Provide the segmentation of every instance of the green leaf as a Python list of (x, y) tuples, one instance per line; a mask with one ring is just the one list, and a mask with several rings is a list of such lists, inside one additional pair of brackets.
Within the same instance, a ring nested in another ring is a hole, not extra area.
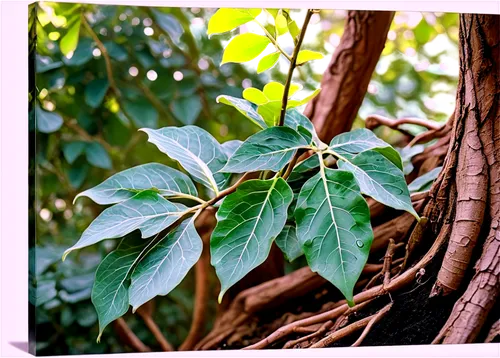
[(305, 183), (299, 195), (295, 212), (298, 239), (301, 243), (311, 270), (318, 273), (337, 287), (346, 298), (349, 304), (353, 306), (353, 289), (367, 260), (373, 237), (370, 221), (370, 214), (368, 206), (361, 194), (352, 173), (340, 170), (322, 168), (319, 172)]
[(69, 28), (66, 34), (61, 38), (60, 43), (60, 49), (63, 55), (66, 56), (71, 52), (73, 52), (77, 48), (81, 23), (81, 17), (79, 13), (74, 22)]
[(236, 28), (241, 25), (253, 20), (261, 13), (262, 9), (241, 9), (221, 8), (211, 17), (208, 24), (208, 28), (207, 33), (209, 36), (214, 34), (218, 34), (230, 31)]
[(320, 166), (319, 160), (317, 155), (313, 155), (308, 158), (304, 160), (294, 167), (288, 179), (289, 182), (293, 182), (302, 180), (306, 176), (303, 174), (310, 174), (310, 172), (316, 169)]
[(267, 170), (278, 171), (284, 167), (292, 158), (298, 148), (306, 148), (309, 144), (298, 132), (288, 127), (273, 127), (261, 131), (249, 137), (235, 152), (224, 167), (219, 171), (231, 173), (243, 173), (249, 171)]
[(52, 133), (60, 129), (63, 123), (63, 119), (58, 113), (54, 112), (50, 112), (43, 110), (38, 104), (36, 107), (36, 126), (39, 131), (43, 133)]
[(312, 60), (322, 59), (324, 56), (320, 53), (315, 51), (307, 50), (302, 50), (298, 53), (296, 65), (299, 65)]
[(360, 188), (362, 193), (369, 196), (383, 204), (400, 210), (404, 210), (410, 213), (418, 219), (420, 218), (413, 208), (408, 189), (403, 172), (384, 156), (376, 151), (370, 150), (361, 153), (347, 161), (340, 159), (338, 161), (339, 168), (352, 172)]
[(154, 128), (158, 127), (158, 112), (145, 98), (141, 98), (134, 101), (124, 101), (123, 106), (126, 113), (130, 116), (136, 127), (145, 127)]
[(94, 281), (94, 273), (85, 274), (81, 275), (68, 277), (63, 279), (59, 282), (62, 288), (68, 292), (76, 292), (91, 288)]
[(173, 159), (178, 161), (187, 172), (198, 182), (204, 185), (215, 192), (226, 183), (229, 177), (227, 174), (217, 173), (227, 161), (227, 157), (223, 151), (220, 144), (206, 131), (196, 126), (185, 126), (180, 128), (174, 127), (167, 127), (156, 130), (146, 128), (140, 129), (149, 135), (148, 141), (156, 145), (158, 149)]
[(112, 163), (110, 157), (105, 149), (100, 143), (96, 142), (87, 143), (85, 150), (87, 161), (92, 165), (99, 168), (106, 169), (112, 169)]
[(232, 140), (222, 143), (222, 150), (224, 151), (228, 158), (230, 158), (234, 153), (241, 145), (243, 142), (240, 140)]
[(217, 97), (217, 102), (225, 104), (231, 106), (235, 108), (242, 114), (262, 129), (266, 128), (268, 127), (261, 115), (257, 111), (257, 106), (246, 100), (226, 95), (221, 95)]
[(66, 160), (69, 164), (73, 164), (77, 158), (85, 152), (85, 149), (87, 145), (87, 142), (79, 141), (72, 141), (74, 142), (63, 143), (62, 148), (63, 154)]
[(275, 240), (277, 245), (282, 251), (289, 262), (293, 261), (304, 254), (300, 243), (297, 238), (295, 226), (289, 225), (285, 225), (281, 233), (277, 236)]
[(167, 33), (175, 44), (180, 44), (180, 38), (184, 32), (184, 30), (182, 26), (179, 22), (174, 16), (152, 9), (152, 12), (158, 26)]
[(116, 250), (106, 256), (97, 269), (95, 276), (95, 281), (92, 289), (91, 300), (97, 312), (99, 323), (99, 335), (96, 341), (99, 341), (103, 331), (108, 324), (122, 316), (128, 311), (129, 303), (129, 299), (128, 290), (131, 273), (140, 258), (140, 253), (148, 246), (149, 242), (140, 238), (134, 238), (130, 235), (122, 239)]
[(269, 54), (262, 57), (259, 62), (257, 68), (257, 73), (261, 73), (275, 66), (278, 61), (280, 56), (280, 52), (274, 52)]
[(62, 301), (67, 303), (74, 304), (88, 299), (91, 298), (91, 293), (92, 289), (93, 288), (89, 287), (87, 288), (76, 292), (70, 293), (66, 292), (65, 290), (61, 290), (59, 293), (59, 297)]
[(110, 57), (115, 60), (121, 62), (127, 60), (128, 56), (126, 49), (122, 46), (113, 41), (108, 41), (103, 43)]
[(150, 250), (137, 266), (132, 274), (132, 279), (129, 291), (130, 297), (130, 302), (134, 311), (143, 304), (158, 295), (166, 295), (180, 283), (198, 260), (202, 252), (203, 246), (202, 241), (194, 226), (195, 215), (182, 223)]
[(68, 170), (68, 177), (70, 184), (73, 188), (77, 189), (82, 185), (86, 178), (88, 174), (89, 169), (89, 165), (86, 163), (81, 164), (83, 165), (73, 166)]
[(140, 230), (143, 238), (148, 238), (160, 232), (176, 221), (187, 209), (184, 205), (170, 202), (162, 197), (158, 194), (150, 191), (145, 191), (137, 194), (133, 197), (129, 199), (104, 210), (90, 225), (84, 232), (78, 242), (73, 246), (65, 251), (63, 255), (63, 259), (72, 251), (89, 246), (106, 239), (112, 239), (121, 237), (137, 229)]
[(62, 57), (63, 62), (68, 66), (81, 66), (85, 64), (93, 58), (93, 53), (92, 55), (93, 47), (93, 41), (89, 38), (81, 38), (78, 42), (78, 44), (71, 57), (69, 58), (66, 56)]
[(35, 299), (35, 304), (37, 307), (42, 305), (48, 302), (57, 296), (56, 283), (54, 280), (43, 280), (37, 282), (36, 288), (35, 290), (36, 294)]
[(270, 101), (266, 103), (259, 106), (257, 111), (262, 117), (268, 126), (271, 127), (275, 126), (278, 124), (280, 116), (282, 104), (282, 100), (273, 100), (275, 101)]
[(402, 161), (398, 152), (387, 143), (375, 136), (373, 132), (365, 128), (361, 128), (335, 136), (330, 143), (329, 148), (337, 153), (341, 155), (354, 155), (369, 150), (374, 150), (379, 152), (396, 165), (399, 169), (403, 169)]
[(77, 195), (74, 200), (83, 196), (88, 197), (98, 204), (105, 205), (117, 203), (130, 199), (140, 191), (149, 190), (157, 191), (160, 195), (170, 197), (181, 196), (185, 194), (197, 197), (198, 193), (190, 178), (186, 174), (162, 164), (156, 163), (150, 163), (142, 165), (136, 166), (113, 175), (100, 184)]
[(229, 42), (224, 51), (221, 64), (232, 62), (237, 63), (244, 63), (252, 60), (262, 53), (271, 42), (266, 36), (259, 35), (251, 33), (245, 33), (236, 36)]
[[(321, 142), (315, 130), (314, 126), (310, 120), (296, 109), (290, 109), (286, 111), (284, 125), (300, 132), (300, 133), (309, 143), (312, 139), (317, 146), (327, 146)], [(301, 129), (301, 127), (307, 130), (308, 133), (306, 137)]]
[(236, 191), (225, 198), (217, 212), (217, 224), (210, 239), (211, 261), (221, 282), (221, 291), (219, 297), (219, 303), (226, 291), (254, 268), (264, 262), (269, 253), (273, 239), (281, 232), (287, 217), (287, 209), (293, 199), (293, 194), (287, 183), (281, 178), (277, 177), (271, 180), (249, 180), (240, 185)]
[(193, 124), (196, 120), (201, 112), (202, 106), (201, 98), (197, 95), (191, 95), (193, 96), (179, 98), (174, 101), (172, 107), (172, 111), (177, 119), (182, 123), (188, 125)]
[(408, 186), (408, 188), (410, 193), (414, 193), (428, 190), (431, 186), (434, 181), (439, 175), (442, 169), (442, 166), (435, 168), (419, 177), (418, 177), (411, 182)]
[(109, 88), (109, 83), (107, 79), (95, 79), (88, 84), (85, 88), (84, 95), (85, 100), (88, 105), (93, 108), (96, 108), (100, 106)]

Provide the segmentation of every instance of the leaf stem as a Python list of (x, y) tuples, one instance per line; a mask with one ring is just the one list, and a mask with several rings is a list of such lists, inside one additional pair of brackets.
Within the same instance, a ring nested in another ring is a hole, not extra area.
[(293, 72), (296, 67), (297, 58), (300, 50), (301, 45), (305, 36), (306, 30), (314, 10), (310, 9), (307, 12), (302, 29), (301, 30), (299, 37), (290, 61), (290, 65), (285, 86), (283, 95), (281, 111), (280, 116), (279, 126), (283, 126), (284, 124), (287, 105), (288, 99), (288, 95), (292, 80)]

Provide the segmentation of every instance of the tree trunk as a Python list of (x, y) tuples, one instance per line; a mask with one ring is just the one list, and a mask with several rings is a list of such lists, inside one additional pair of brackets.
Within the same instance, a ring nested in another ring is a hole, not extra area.
[[(429, 160), (435, 151), (439, 153), (438, 159), (433, 159), (434, 167), (442, 164), (440, 158), (444, 158), (443, 170), (427, 195), (414, 198), (414, 207), (426, 219), (420, 224), (404, 223), (405, 215), (385, 219), (384, 209), (370, 201), (377, 239), (368, 262), (377, 262), (382, 256), (377, 252), (387, 249), (382, 270), (377, 268), (375, 263), (368, 264), (355, 289), (355, 308), (349, 309), (336, 289), (306, 268), (241, 292), (216, 324), (213, 331), (197, 345), (195, 349), (238, 348), (295, 348), (356, 345), (455, 343), (490, 341), (498, 336), (498, 298), (500, 291), (500, 114), (499, 106), (500, 86), (500, 25), (498, 15), (460, 15), (460, 72), (455, 113), (441, 132), (441, 139), (419, 158), (421, 164)], [(407, 243), (405, 252), (391, 239), (394, 233), (387, 229), (391, 222), (400, 224), (398, 241)], [(339, 96), (332, 96), (331, 113), (344, 113), (337, 110)], [(320, 131), (324, 140), (341, 125), (334, 125), (335, 129)], [(405, 266), (395, 264), (402, 253), (409, 262)], [(316, 125), (329, 116), (314, 115)], [(323, 94), (311, 108), (327, 100)]]
[(328, 142), (338, 134), (349, 131), (361, 105), (374, 70), (385, 44), (390, 25), (394, 16), (394, 12), (380, 11), (349, 11), (346, 19), (343, 36), (339, 45), (333, 55), (330, 63), (322, 78), (320, 94), (307, 105), (304, 114), (312, 120), (321, 140)]

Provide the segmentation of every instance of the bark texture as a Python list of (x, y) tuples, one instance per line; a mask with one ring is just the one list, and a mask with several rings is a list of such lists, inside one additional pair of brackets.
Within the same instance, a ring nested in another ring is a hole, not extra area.
[(323, 141), (328, 142), (336, 135), (350, 130), (363, 100), (371, 77), (385, 44), (390, 25), (394, 16), (394, 12), (380, 11), (349, 11), (340, 43), (333, 55), (330, 63), (322, 78), (320, 94), (306, 106), (304, 114), (313, 121), (319, 136)]

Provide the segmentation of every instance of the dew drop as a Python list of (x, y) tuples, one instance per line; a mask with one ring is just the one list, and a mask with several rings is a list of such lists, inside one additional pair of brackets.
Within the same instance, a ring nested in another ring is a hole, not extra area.
[(360, 240), (356, 240), (356, 245), (360, 248), (364, 247), (364, 243)]

